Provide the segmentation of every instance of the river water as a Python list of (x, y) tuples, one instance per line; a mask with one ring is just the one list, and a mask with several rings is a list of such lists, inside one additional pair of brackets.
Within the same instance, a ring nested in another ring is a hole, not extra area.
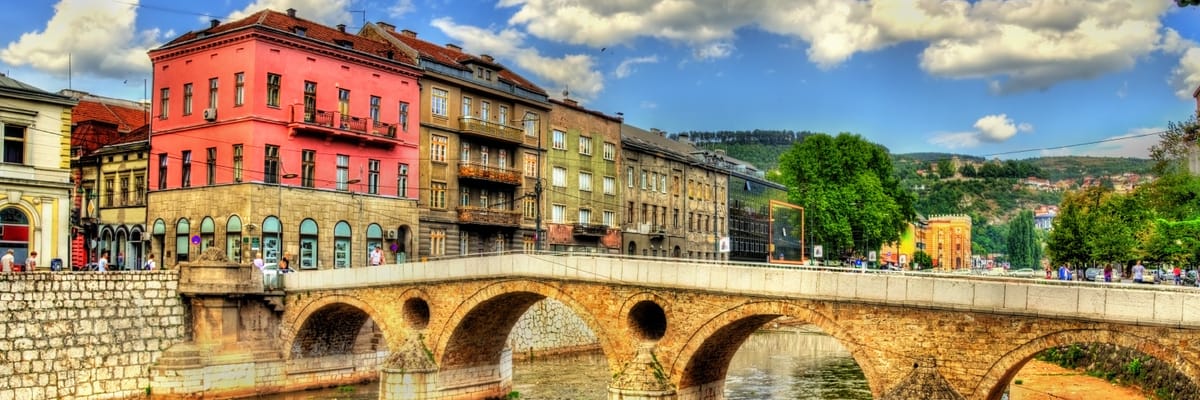
[[(805, 327), (778, 330), (765, 330), (752, 335), (739, 349), (731, 361), (726, 380), (726, 399), (735, 400), (789, 399), (802, 400), (845, 400), (872, 399), (862, 371), (843, 347), (832, 337)], [(514, 362), (514, 388), (523, 400), (564, 400), (607, 399), (607, 383), (611, 379), (603, 354), (583, 354), (570, 356)], [(377, 382), (342, 388), (264, 396), (259, 399), (282, 400), (362, 400), (378, 398)]]

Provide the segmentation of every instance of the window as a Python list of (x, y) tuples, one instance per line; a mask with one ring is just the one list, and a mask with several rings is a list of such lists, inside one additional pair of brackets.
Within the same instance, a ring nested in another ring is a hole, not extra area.
[(634, 214), (635, 206), (633, 201), (627, 202), (626, 215), (625, 222), (630, 223), (634, 222)]
[(401, 127), (401, 131), (407, 132), (408, 120), (409, 107), (409, 103), (405, 102), (399, 102), (399, 120)]
[(460, 232), (459, 237), (459, 255), (469, 255), (469, 249), (470, 237), (469, 233), (465, 232)]
[(602, 212), (602, 223), (606, 226), (610, 227), (615, 226), (615, 213), (612, 211), (606, 211), (608, 210)]
[(337, 167), (337, 190), (344, 191), (348, 190), (349, 172), (349, 155), (337, 154)]
[(189, 221), (185, 218), (181, 218), (177, 224), (175, 247), (176, 257), (176, 261), (179, 262), (188, 261), (188, 257), (190, 245), (189, 241), (190, 231), (190, 226)]
[(266, 145), (264, 149), (264, 183), (272, 184), (276, 184), (280, 183), (279, 178), (280, 167), (279, 162), (279, 147), (274, 145)]
[(665, 175), (660, 175), (659, 178), (660, 182), (659, 189), (661, 193), (667, 193), (667, 176)]
[(590, 224), (591, 220), (591, 210), (587, 209), (583, 209), (581, 208), (578, 213), (578, 222), (584, 224)]
[(589, 155), (589, 156), (593, 153), (592, 146), (592, 142), (590, 137), (584, 136), (579, 136), (579, 153), (583, 155)]
[(522, 239), (523, 243), (523, 248), (525, 252), (532, 252), (536, 250), (536, 246), (535, 237), (532, 235), (523, 235)]
[(26, 127), (13, 124), (3, 124), (4, 128), (3, 153), (3, 157), (4, 163), (21, 164), (25, 164), (25, 143)]
[(471, 158), (470, 155), (470, 144), (466, 142), (463, 142), (461, 147), (460, 154), (460, 161), (469, 162)]
[(471, 189), (467, 187), (460, 187), (460, 197), (459, 206), (465, 207), (470, 205), (470, 199)]
[(302, 152), (301, 186), (311, 188), (315, 186), (315, 157), (316, 153), (315, 150), (305, 149)]
[(243, 162), (243, 144), (233, 144), (233, 164), (234, 182), (242, 182)]
[(496, 198), (497, 196), (496, 202), (493, 206), (493, 208), (503, 210), (509, 210), (508, 198), (507, 193), (503, 192), (497, 192)]
[(630, 189), (634, 187), (634, 168), (632, 167), (627, 167), (627, 185)]
[(566, 187), (566, 175), (567, 171), (564, 167), (553, 167), (552, 174), (552, 185), (556, 187)]
[(490, 208), (489, 197), (489, 191), (485, 189), (480, 190), (479, 203), (479, 207), (483, 209)]
[(377, 96), (370, 96), (370, 100), (369, 109), (370, 118), (374, 121), (379, 121), (380, 117), (380, 103), (381, 99)]
[(462, 102), (461, 117), (472, 117), (471, 106), (472, 101), (470, 97), (462, 96)]
[(207, 149), (206, 172), (206, 184), (210, 186), (215, 184), (217, 150), (214, 146)]
[(181, 172), (181, 187), (190, 187), (191, 158), (191, 151), (189, 150), (182, 151)]
[(640, 186), (642, 190), (646, 190), (648, 186), (647, 177), (647, 172), (643, 170), (642, 172), (641, 170), (641, 184)]
[(565, 132), (557, 130), (552, 131), (552, 149), (566, 150), (566, 136)]
[(347, 119), (349, 116), (349, 112), (350, 90), (342, 88), (338, 88), (338, 112), (340, 113), (343, 120)]
[(267, 78), (267, 105), (271, 107), (278, 107), (279, 105), (281, 81), (281, 76), (277, 74), (268, 73)]
[(561, 204), (552, 204), (551, 222), (558, 223), (564, 223), (565, 221), (566, 206)]
[(158, 181), (158, 189), (162, 190), (167, 188), (168, 157), (167, 153), (161, 153), (157, 156), (159, 157)]
[(380, 160), (370, 159), (368, 162), (368, 194), (379, 194), (379, 189)]
[(276, 263), (279, 258), (279, 252), (282, 247), (282, 226), (278, 218), (274, 216), (269, 216), (264, 219), (261, 225), (263, 250), (262, 254), (263, 258), (266, 263)]
[(527, 177), (537, 177), (539, 168), (538, 162), (538, 158), (537, 154), (528, 152), (524, 154), (524, 175)]
[(186, 83), (183, 87), (184, 96), (183, 101), (183, 115), (188, 115), (192, 114), (193, 85), (192, 83)]
[(299, 234), (300, 232), (300, 239), (299, 264), (301, 269), (315, 269), (319, 266), (317, 264), (318, 256), (318, 236), (319, 232), (318, 227), (315, 221), (311, 219), (304, 219), (300, 225)]
[(588, 192), (592, 191), (592, 174), (587, 172), (579, 172), (579, 190)]
[(480, 118), (485, 121), (489, 120), (490, 107), (490, 103), (486, 101), (481, 101)]
[(487, 166), (489, 163), (489, 155), (490, 155), (488, 147), (481, 145), (480, 148), (480, 164)]
[(605, 142), (603, 145), (603, 159), (610, 161), (614, 161), (616, 152), (616, 144), (609, 142)]
[(448, 97), (448, 91), (441, 89), (435, 88), (431, 90), (431, 112), (434, 116), (447, 117)]
[(532, 197), (525, 197), (523, 203), (523, 213), (526, 218), (534, 218), (537, 214), (537, 205), (536, 198)]
[(497, 164), (500, 169), (507, 169), (507, 154), (508, 154), (506, 149), (498, 149), (497, 156), (498, 162)]
[(538, 121), (538, 116), (533, 113), (527, 112), (523, 119), (523, 128), (526, 136), (532, 137), (537, 136), (536, 122)]
[(242, 106), (244, 103), (244, 72), (235, 73), (235, 87), (234, 106)]
[(438, 183), (436, 182), (431, 184), (431, 190), (430, 207), (433, 208), (442, 209), (446, 208), (446, 195), (447, 183)]
[(316, 82), (306, 81), (304, 83), (304, 108), (305, 112), (303, 121), (311, 123), (315, 121), (316, 111), (316, 94), (317, 86)]
[(433, 135), (431, 138), (430, 157), (433, 162), (446, 162), (448, 140), (446, 136)]
[(335, 225), (334, 232), (334, 268), (349, 268), (351, 261), (351, 247), (352, 231), (350, 225), (344, 221), (340, 221)]
[(498, 105), (498, 120), (500, 124), (504, 125), (508, 125), (510, 121), (508, 121), (508, 107), (504, 105)]
[(134, 205), (143, 205), (145, 190), (145, 177), (142, 175), (134, 175), (134, 195), (133, 199)]
[(657, 173), (656, 173), (651, 172), (649, 176), (649, 190), (652, 192), (657, 191)]
[(603, 182), (603, 188), (604, 194), (609, 195), (615, 195), (615, 185), (616, 187), (615, 177), (605, 176)]
[(242, 243), (241, 237), (242, 225), (240, 217), (232, 215), (227, 219), (226, 238), (226, 253), (227, 259), (235, 263), (239, 263), (243, 260), (241, 257), (242, 253), (241, 249)]
[(430, 238), (430, 248), (431, 256), (440, 256), (445, 255), (445, 244), (446, 234), (444, 229), (431, 229)]
[(409, 168), (408, 164), (400, 163), (398, 167), (397, 195), (402, 198), (407, 198), (408, 174)]
[(159, 119), (168, 119), (169, 101), (169, 88), (160, 88), (160, 112)]
[(111, 207), (115, 205), (114, 200), (115, 185), (113, 177), (106, 177), (104, 181), (104, 187), (105, 195), (103, 199), (103, 205)]
[(218, 105), (218, 78), (209, 78), (209, 91), (208, 108), (216, 108)]

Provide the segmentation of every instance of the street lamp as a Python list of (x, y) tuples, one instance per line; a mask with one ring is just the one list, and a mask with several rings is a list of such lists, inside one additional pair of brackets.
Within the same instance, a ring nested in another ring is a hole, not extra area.
[(279, 253), (282, 251), (282, 232), (283, 228), (282, 219), (282, 179), (293, 179), (299, 176), (296, 173), (282, 174), (277, 181), (278, 197), (278, 201), (277, 218), (279, 222), (279, 226), (276, 232), (276, 237), (274, 261), (278, 267), (281, 258)]

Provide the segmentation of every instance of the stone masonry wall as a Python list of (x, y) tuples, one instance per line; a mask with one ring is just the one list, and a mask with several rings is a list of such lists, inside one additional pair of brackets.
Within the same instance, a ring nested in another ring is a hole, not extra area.
[(184, 308), (177, 293), (178, 271), (154, 271), (150, 272), (41, 272), (0, 274), (0, 400), (55, 399), (115, 399), (143, 397), (150, 382), (150, 367), (168, 347), (183, 340), (185, 335)]
[(524, 359), (533, 356), (588, 350), (599, 350), (599, 343), (596, 336), (583, 321), (561, 302), (547, 298), (536, 303), (527, 310), (516, 323), (509, 337), (509, 343), (515, 359)]

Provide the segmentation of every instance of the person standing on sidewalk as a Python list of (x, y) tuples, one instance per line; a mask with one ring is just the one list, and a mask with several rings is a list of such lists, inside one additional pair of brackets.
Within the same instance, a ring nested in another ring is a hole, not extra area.
[(12, 249), (8, 249), (4, 256), (0, 257), (0, 272), (9, 273), (13, 272), (14, 256), (14, 252)]

